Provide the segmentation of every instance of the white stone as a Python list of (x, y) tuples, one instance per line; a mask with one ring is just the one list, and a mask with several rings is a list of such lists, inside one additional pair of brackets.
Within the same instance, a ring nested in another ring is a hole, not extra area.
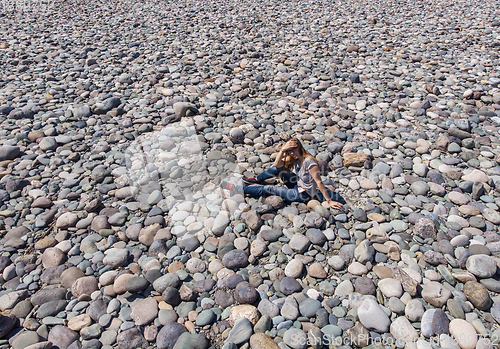
[(419, 336), (418, 332), (414, 328), (406, 317), (400, 316), (391, 323), (390, 328), (390, 332), (394, 337), (395, 339), (400, 340), (406, 343), (410, 342), (414, 342)]
[(381, 280), (378, 282), (378, 286), (381, 292), (388, 298), (393, 297), (395, 297), (400, 298), (403, 293), (403, 289), (401, 284), (398, 280), (391, 278), (388, 278)]
[(380, 306), (377, 301), (372, 298), (366, 298), (358, 308), (357, 312), (359, 320), (363, 326), (370, 330), (375, 331), (379, 333), (384, 333), (388, 331), (391, 322), (388, 316)]
[(301, 260), (295, 259), (293, 259), (286, 265), (285, 270), (285, 274), (287, 277), (291, 277), (296, 278), (300, 276), (302, 274), (304, 265)]

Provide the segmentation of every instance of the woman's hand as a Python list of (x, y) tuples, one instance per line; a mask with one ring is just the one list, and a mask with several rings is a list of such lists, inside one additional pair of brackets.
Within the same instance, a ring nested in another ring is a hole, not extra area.
[(289, 150), (297, 147), (297, 145), (296, 141), (292, 140), (288, 140), (284, 145), (283, 144), (282, 151), (285, 152)]
[(327, 202), (331, 208), (336, 209), (342, 210), (343, 209), (343, 205), (340, 203), (332, 200), (328, 200)]

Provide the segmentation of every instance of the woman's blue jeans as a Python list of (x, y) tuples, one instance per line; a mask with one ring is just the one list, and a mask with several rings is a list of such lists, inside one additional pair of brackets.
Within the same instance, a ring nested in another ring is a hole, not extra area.
[[(299, 193), (297, 184), (298, 178), (296, 174), (285, 168), (279, 168), (272, 166), (256, 177), (259, 182), (272, 177), (281, 177), (286, 187), (270, 185), (243, 186), (242, 190), (244, 193), (254, 197), (260, 197), (266, 195), (276, 195), (281, 197), (288, 202), (298, 202), (305, 203), (312, 199), (316, 199), (320, 202), (326, 201), (323, 195), (318, 189), (315, 196), (312, 197), (305, 192)], [(331, 200), (345, 204), (345, 200), (338, 194), (332, 191), (327, 189), (329, 195)]]

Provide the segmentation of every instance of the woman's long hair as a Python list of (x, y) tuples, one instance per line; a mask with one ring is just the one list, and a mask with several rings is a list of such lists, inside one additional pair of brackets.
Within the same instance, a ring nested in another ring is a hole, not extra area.
[[(303, 158), (309, 157), (313, 159), (316, 163), (318, 163), (314, 156), (309, 153), (303, 146), (299, 139), (295, 138), (291, 138), (289, 142), (295, 143), (295, 144)], [(287, 152), (284, 157), (284, 167), (288, 169), (288, 170), (292, 170), (294, 168), (296, 161), (297, 160), (292, 157)]]

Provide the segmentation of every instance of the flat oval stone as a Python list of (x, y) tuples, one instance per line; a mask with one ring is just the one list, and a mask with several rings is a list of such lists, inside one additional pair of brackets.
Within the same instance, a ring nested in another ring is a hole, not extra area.
[(497, 266), (496, 262), (494, 258), (490, 256), (482, 254), (473, 255), (468, 258), (466, 263), (466, 267), (469, 272), (481, 278), (487, 278), (491, 277), (495, 274), (497, 270)]
[(494, 210), (489, 208), (485, 208), (482, 213), (485, 219), (495, 224), (500, 224), (500, 214)]
[(460, 319), (455, 319), (450, 322), (449, 327), (449, 331), (451, 335), (455, 338), (460, 348), (465, 349), (475, 349), (478, 338), (477, 337), (477, 333), (474, 327), (468, 322), (464, 320)]
[(469, 199), (466, 195), (455, 191), (451, 191), (447, 196), (448, 200), (455, 204), (460, 205), (466, 205), (469, 201)]
[(131, 293), (141, 292), (142, 291), (147, 288), (150, 283), (147, 279), (139, 276), (135, 276), (135, 277), (128, 279), (125, 284), (125, 290)]
[(477, 308), (484, 311), (488, 311), (492, 305), (492, 301), (486, 288), (483, 284), (473, 281), (468, 281), (464, 286), (463, 291), (468, 300)]

